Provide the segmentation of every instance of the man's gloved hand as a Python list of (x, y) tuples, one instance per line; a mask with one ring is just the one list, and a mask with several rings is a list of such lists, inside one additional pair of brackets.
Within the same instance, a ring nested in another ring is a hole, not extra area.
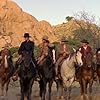
[(19, 55), (19, 58), (22, 58), (22, 55)]

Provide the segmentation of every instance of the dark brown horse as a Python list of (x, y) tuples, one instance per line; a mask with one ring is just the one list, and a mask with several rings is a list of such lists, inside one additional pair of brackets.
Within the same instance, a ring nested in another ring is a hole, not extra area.
[(96, 63), (97, 69), (96, 70), (99, 81), (100, 84), (100, 47), (96, 52)]
[(88, 86), (87, 88), (88, 84), (89, 84), (89, 92), (91, 95), (93, 82), (94, 72), (94, 65), (92, 61), (93, 56), (89, 53), (83, 58), (83, 65), (80, 69), (81, 73), (80, 74), (79, 81), (81, 89), (81, 95), (84, 96), (87, 94), (87, 90)]
[(21, 92), (21, 96), (20, 100), (25, 100), (25, 96), (27, 99), (27, 100), (31, 100), (32, 88), (36, 75), (35, 63), (34, 63), (32, 58), (32, 54), (25, 51), (24, 50), (22, 54), (23, 58), (22, 56), (22, 61), (19, 66), (19, 70), (18, 73), (20, 84)]
[(4, 92), (4, 87), (6, 86), (5, 90), (6, 88), (6, 94), (7, 96), (8, 87), (10, 80), (11, 75), (12, 77), (14, 67), (13, 66), (12, 59), (11, 61), (10, 51), (8, 49), (4, 49), (1, 51), (1, 55), (0, 66), (0, 81), (2, 93), (1, 95), (4, 96), (5, 95)]
[(46, 91), (47, 83), (48, 85), (49, 99), (47, 100), (51, 100), (51, 89), (53, 82), (55, 78), (55, 67), (53, 61), (54, 59), (55, 61), (55, 52), (54, 54), (55, 50), (51, 48), (49, 48), (48, 55), (45, 59), (44, 57), (44, 59), (41, 63), (43, 64), (40, 64), (38, 70), (41, 77), (41, 79), (39, 83), (40, 85), (40, 94), (41, 100), (45, 100)]

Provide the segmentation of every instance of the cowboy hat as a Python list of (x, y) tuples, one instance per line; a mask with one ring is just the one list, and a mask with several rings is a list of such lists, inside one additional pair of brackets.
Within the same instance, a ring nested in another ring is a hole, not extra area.
[(25, 33), (24, 35), (25, 39), (27, 36), (28, 38), (32, 36), (29, 35), (29, 33)]
[(42, 38), (43, 40), (47, 40), (48, 42), (48, 36), (44, 35)]
[(84, 39), (80, 42), (89, 44), (89, 42), (85, 39)]
[(63, 36), (63, 38), (62, 36), (60, 41), (63, 42), (69, 42), (65, 39), (67, 38)]

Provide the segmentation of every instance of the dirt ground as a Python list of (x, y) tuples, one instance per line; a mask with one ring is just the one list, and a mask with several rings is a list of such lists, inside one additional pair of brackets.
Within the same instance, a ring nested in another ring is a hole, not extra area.
[[(0, 100), (20, 100), (20, 91), (19, 82), (18, 81), (16, 82), (11, 82), (9, 87), (8, 96), (4, 97), (0, 97)], [(72, 89), (71, 98), (71, 100), (83, 100), (80, 95), (80, 88), (78, 83), (74, 83), (74, 85)], [(95, 83), (94, 82), (93, 88), (93, 92), (90, 100), (100, 100), (100, 88), (99, 84)], [(33, 86), (32, 99), (33, 100), (40, 100), (39, 93), (39, 89), (38, 84), (36, 81)], [(57, 92), (56, 85), (54, 82), (52, 89), (52, 100), (57, 100)], [(46, 97), (47, 99), (45, 100), (48, 100), (48, 92)], [(85, 99), (85, 100), (89, 100), (87, 99), (89, 98)], [(67, 94), (65, 93), (64, 93), (65, 95)], [(62, 100), (61, 98), (60, 100)]]

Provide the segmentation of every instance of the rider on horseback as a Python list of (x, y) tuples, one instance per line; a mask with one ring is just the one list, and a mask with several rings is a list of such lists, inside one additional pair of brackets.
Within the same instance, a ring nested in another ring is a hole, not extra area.
[(82, 54), (82, 57), (85, 58), (85, 57), (89, 52), (93, 57), (93, 51), (90, 45), (89, 46), (89, 42), (86, 40), (84, 39), (81, 41), (82, 45), (79, 49), (79, 50)]
[[(18, 52), (19, 56), (19, 58), (16, 62), (15, 68), (16, 67), (15, 69), (18, 70), (18, 67), (19, 68), (21, 63), (23, 60), (23, 52), (25, 52), (31, 54), (33, 66), (34, 66), (36, 70), (36, 75), (37, 73), (36, 77), (38, 75), (37, 70), (36, 68), (37, 64), (34, 57), (34, 42), (29, 39), (30, 38), (29, 33), (25, 33), (24, 35), (25, 41), (21, 43), (21, 47), (20, 45)], [(16, 81), (16, 76), (18, 72), (17, 70), (17, 73), (15, 73), (15, 79)], [(13, 78), (14, 80), (14, 77)]]
[(56, 79), (61, 78), (60, 76), (60, 72), (61, 66), (63, 62), (67, 57), (68, 59), (68, 57), (70, 53), (70, 48), (68, 44), (66, 43), (68, 42), (65, 37), (62, 37), (61, 40), (60, 45), (58, 46), (60, 46), (58, 50), (57, 49), (57, 53), (58, 51), (57, 56), (56, 69)]
[(39, 51), (40, 49), (39, 53), (38, 60), (37, 64), (41, 64), (41, 63), (48, 54), (49, 47), (48, 49), (49, 45), (49, 41), (47, 36), (43, 36), (42, 38), (42, 42), (39, 46)]
[[(88, 41), (84, 39), (81, 41), (82, 45), (79, 49), (79, 50), (82, 54), (83, 62), (84, 60), (84, 59), (88, 53), (90, 53), (93, 59), (93, 50), (91, 46), (90, 46)], [(94, 80), (96, 80), (96, 76), (97, 76), (95, 72), (94, 74)], [(93, 67), (94, 71), (96, 71), (95, 64)], [(77, 77), (78, 79), (78, 76)]]
[(1, 60), (3, 55), (1, 54), (5, 54), (10, 57), (9, 58), (9, 59), (11, 63), (12, 64), (13, 64), (12, 59), (11, 53), (9, 49), (9, 47), (6, 43), (4, 47), (1, 47), (4, 49), (0, 51), (0, 62), (1, 64)]

